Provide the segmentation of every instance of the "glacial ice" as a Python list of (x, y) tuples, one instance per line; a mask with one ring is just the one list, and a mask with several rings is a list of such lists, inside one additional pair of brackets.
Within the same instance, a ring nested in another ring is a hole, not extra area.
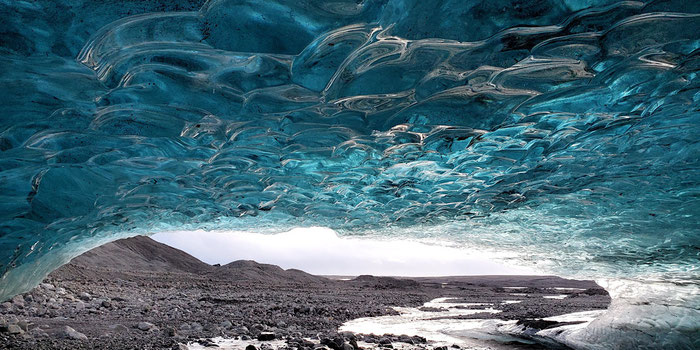
[(210, 0), (136, 1), (46, 0), (26, 1), (0, 0), (0, 106), (0, 298), (4, 299), (33, 286), (50, 271), (87, 248), (125, 236), (180, 229), (286, 230), (298, 226), (328, 226), (348, 235), (437, 236), (473, 246), (521, 253), (521, 263), (536, 264), (553, 272), (584, 277), (625, 278), (668, 285), (693, 285), (683, 301), (669, 301), (684, 321), (677, 339), (687, 339), (698, 330), (698, 273), (700, 269), (700, 143), (700, 2), (677, 0), (631, 1), (415, 0)]

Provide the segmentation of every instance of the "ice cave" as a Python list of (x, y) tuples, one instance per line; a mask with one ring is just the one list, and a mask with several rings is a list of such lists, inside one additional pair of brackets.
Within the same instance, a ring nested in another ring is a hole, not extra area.
[(281, 232), (294, 227), (323, 226), (348, 236), (438, 237), (484, 249), (517, 253), (518, 263), (561, 275), (596, 279), (609, 290), (614, 300), (609, 310), (583, 331), (566, 335), (565, 343), (577, 348), (700, 348), (700, 2), (684, 0), (624, 1), (600, 0), (109, 0), (1, 0), (0, 9), (0, 300), (35, 287), (48, 273), (87, 249), (124, 237), (185, 229)]

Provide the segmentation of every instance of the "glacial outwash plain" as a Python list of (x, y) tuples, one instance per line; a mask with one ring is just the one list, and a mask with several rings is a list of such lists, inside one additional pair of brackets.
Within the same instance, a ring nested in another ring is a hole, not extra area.
[[(0, 305), (0, 321), (7, 331), (0, 333), (0, 344), (9, 349), (201, 349), (205, 348), (242, 349), (252, 345), (259, 349), (316, 349), (351, 350), (347, 347), (368, 349), (440, 350), (454, 345), (467, 349), (530, 349), (565, 348), (547, 336), (534, 333), (562, 327), (579, 326), (586, 322), (586, 313), (601, 313), (611, 303), (608, 293), (592, 281), (579, 281), (550, 276), (487, 276), (408, 278), (378, 277), (367, 275), (348, 278), (315, 276), (298, 270), (243, 260), (215, 266), (204, 263), (186, 253), (145, 237), (135, 237), (109, 243), (85, 253), (50, 274), (45, 281), (31, 291)], [(570, 319), (549, 319), (559, 315), (575, 315)], [(455, 324), (473, 324), (455, 330)], [(425, 337), (407, 332), (424, 332)]]
[[(366, 329), (411, 330), (403, 344), (443, 347), (427, 338), (442, 332), (514, 348), (521, 346), (582, 349), (700, 349), (700, 2), (685, 0), (620, 1), (597, 0), (0, 0), (0, 304), (0, 347), (15, 347), (74, 348), (264, 347), (353, 349), (399, 344), (393, 336), (361, 337)], [(363, 276), (345, 282), (249, 262), (215, 267), (140, 237), (166, 231), (216, 231), (278, 233), (308, 227), (332, 228), (340, 237), (448, 242), (467, 251), (484, 252), (553, 277), (519, 281), (392, 279)], [(106, 253), (132, 241), (167, 253), (160, 265), (143, 256)], [(320, 291), (343, 296), (350, 307), (322, 306)], [(430, 311), (440, 323), (403, 322), (399, 316), (421, 319)], [(132, 337), (134, 321), (139, 331), (154, 335), (150, 344)], [(216, 322), (197, 312), (228, 313)], [(70, 317), (86, 323), (66, 330)], [(242, 335), (264, 343), (238, 344)], [(277, 336), (296, 339), (283, 345)], [(277, 281), (297, 281), (279, 288)]]

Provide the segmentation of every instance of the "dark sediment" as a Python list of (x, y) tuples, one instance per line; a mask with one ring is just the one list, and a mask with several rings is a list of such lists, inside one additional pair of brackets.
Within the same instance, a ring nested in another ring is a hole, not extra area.
[[(497, 318), (517, 320), (529, 327), (552, 327), (550, 323), (538, 319), (572, 312), (606, 308), (610, 300), (606, 292), (591, 281), (578, 281), (549, 276), (496, 276), (440, 277), (404, 279), (385, 277), (363, 276), (347, 281), (335, 280), (250, 261), (238, 261), (222, 266), (210, 266), (183, 252), (145, 237), (136, 237), (111, 243), (87, 252), (54, 272), (37, 288), (0, 305), (0, 349), (178, 349), (181, 344), (218, 337), (270, 340), (283, 339), (289, 348), (310, 349), (321, 347), (342, 350), (356, 349), (358, 340), (386, 348), (386, 341), (425, 345), (421, 337), (393, 335), (379, 336), (338, 334), (337, 329), (343, 322), (356, 318), (396, 313), (392, 306), (419, 306), (436, 297), (450, 297), (472, 303), (484, 303), (502, 310)], [(564, 299), (544, 299), (542, 295), (567, 294)], [(504, 300), (521, 300), (520, 304), (500, 304)], [(525, 287), (518, 289), (503, 288), (508, 286)], [(554, 287), (579, 289), (558, 290)]]

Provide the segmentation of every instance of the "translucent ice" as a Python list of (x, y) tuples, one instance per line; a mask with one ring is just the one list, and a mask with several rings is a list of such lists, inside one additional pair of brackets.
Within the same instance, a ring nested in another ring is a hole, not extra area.
[(125, 236), (169, 229), (256, 229), (285, 230), (295, 226), (326, 225), (344, 234), (435, 235), (474, 246), (522, 253), (521, 263), (543, 265), (552, 272), (697, 284), (700, 258), (700, 143), (700, 14), (698, 2), (676, 0), (636, 1), (557, 1), (281, 0), (139, 1), (40, 0), (34, 1), (0, 1), (0, 106), (0, 272), (0, 295), (3, 299), (28, 288), (67, 259), (99, 243)]

